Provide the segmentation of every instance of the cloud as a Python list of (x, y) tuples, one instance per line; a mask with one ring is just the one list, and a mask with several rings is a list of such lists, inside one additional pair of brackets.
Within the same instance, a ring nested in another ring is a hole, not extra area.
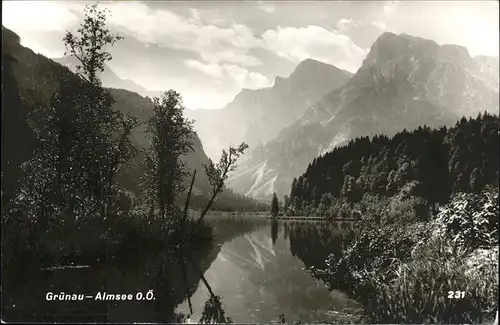
[(36, 30), (42, 32), (63, 31), (76, 25), (80, 22), (79, 16), (72, 11), (71, 7), (62, 2), (14, 1), (3, 1), (2, 25), (17, 31)]
[(336, 27), (340, 33), (344, 33), (348, 31), (354, 27), (360, 26), (361, 24), (361, 22), (357, 21), (352, 20), (354, 19), (346, 18), (342, 18), (336, 23)]
[[(64, 55), (64, 46), (61, 41), (66, 30), (71, 29), (79, 24), (81, 18), (75, 10), (79, 5), (75, 6), (74, 3), (59, 2), (25, 1), (3, 1), (2, 21), (2, 25), (16, 32), (21, 38), (21, 44), (31, 49), (48, 57), (60, 57)], [(83, 5), (80, 11), (83, 13)]]
[[(168, 2), (143, 3), (135, 1), (112, 1), (100, 3), (110, 10), (109, 27), (133, 42), (120, 41), (114, 50), (118, 51), (113, 61), (125, 76), (155, 89), (173, 87), (186, 92), (186, 96), (207, 96), (211, 90), (214, 102), (233, 94), (236, 86), (251, 88), (268, 85), (273, 76), (289, 73), (293, 65), (307, 58), (313, 58), (355, 72), (362, 62), (369, 47), (382, 31), (404, 33), (434, 40), (439, 43), (466, 45), (472, 55), (498, 55), (498, 1), (448, 1), (444, 2), (386, 1), (361, 3), (345, 1), (333, 2), (248, 2), (238, 3), (224, 2), (223, 7), (192, 3), (184, 5)], [(65, 49), (61, 40), (66, 29), (75, 30), (82, 20), (84, 3), (76, 1), (3, 1), (3, 25), (19, 34), (23, 45), (50, 57), (61, 57)], [(153, 45), (139, 55), (131, 47), (138, 47), (140, 43)], [(186, 84), (170, 79), (175, 76), (186, 80)], [(137, 68), (141, 62), (152, 62), (142, 69)]]
[(185, 63), (188, 67), (197, 69), (213, 77), (218, 78), (222, 78), (223, 76), (223, 71), (220, 65), (216, 64), (209, 64), (203, 63), (197, 60), (189, 59), (188, 60), (184, 60)]
[(360, 66), (367, 52), (367, 51), (354, 44), (348, 36), (330, 31), (322, 27), (316, 26), (310, 26), (301, 28), (289, 27), (279, 27), (275, 29), (268, 30), (263, 33), (261, 46), (274, 53), (293, 62), (297, 63), (308, 58), (316, 59), (328, 63), (332, 64), (340, 68), (355, 72)]
[(198, 10), (190, 8), (191, 18), (187, 19), (170, 11), (162, 9), (153, 10), (149, 7), (140, 3), (120, 2), (111, 7), (113, 15), (109, 20), (110, 26), (142, 41), (176, 49), (192, 51), (199, 54), (202, 61), (190, 60), (185, 61), (187, 66), (201, 71), (213, 77), (230, 79), (241, 87), (253, 88), (268, 84), (267, 78), (258, 73), (248, 71), (245, 67), (253, 67), (263, 64), (259, 59), (246, 53), (258, 43), (249, 27), (234, 22), (225, 27), (221, 27), (203, 23)]
[[(249, 54), (250, 49), (263, 48), (295, 63), (308, 58), (313, 58), (327, 62), (352, 71), (357, 69), (363, 58), (364, 50), (354, 44), (348, 36), (333, 32), (317, 26), (297, 27), (279, 27), (266, 31), (257, 38), (252, 29), (246, 25), (229, 20), (224, 26), (203, 22), (203, 12), (196, 8), (188, 8), (189, 17), (184, 17), (172, 11), (162, 8), (153, 9), (142, 2), (107, 2), (104, 6), (111, 10), (111, 15), (108, 19), (109, 27), (125, 36), (132, 36), (142, 42), (175, 49), (191, 51), (198, 54), (201, 62), (208, 67), (219, 65), (237, 66), (239, 70), (233, 69), (232, 75), (238, 78), (238, 83), (252, 83), (266, 83), (259, 75), (250, 75), (249, 68), (264, 64), (259, 58)], [(45, 9), (39, 11), (50, 12), (38, 25), (57, 30), (63, 30), (79, 23), (80, 17), (74, 14), (75, 10), (83, 8), (83, 3), (54, 2), (52, 7), (44, 2)], [(356, 26), (357, 22), (351, 19), (344, 18), (337, 23), (340, 32)], [(32, 4), (24, 3), (24, 7), (19, 6), (18, 12), (12, 20), (23, 17), (23, 11), (26, 10), (36, 16), (32, 9), (27, 8)], [(274, 10), (277, 5), (261, 2), (258, 8), (269, 11)], [(31, 26), (26, 21), (19, 25)]]
[(377, 28), (382, 31), (386, 31), (391, 30), (389, 31), (398, 32), (394, 27), (390, 25), (393, 20), (394, 14), (397, 9), (398, 9), (400, 5), (400, 1), (384, 1), (382, 7), (382, 14), (375, 19), (371, 21), (371, 25)]
[(391, 17), (398, 7), (400, 2), (398, 1), (385, 1), (383, 6), (383, 10), (386, 15)]
[(107, 5), (114, 14), (109, 20), (110, 25), (131, 35), (144, 42), (148, 42), (177, 49), (189, 50), (202, 53), (212, 52), (234, 49), (238, 49), (239, 53), (249, 49), (254, 45), (254, 39), (251, 29), (244, 25), (234, 23), (229, 26), (224, 28), (209, 24), (203, 24), (200, 19), (200, 15), (197, 10), (191, 9), (191, 19), (187, 19), (170, 11), (162, 9), (153, 10), (145, 4), (134, 2), (119, 2), (119, 3)]
[(235, 80), (236, 80), (238, 85), (242, 88), (247, 88), (251, 89), (262, 88), (267, 87), (272, 85), (268, 78), (261, 74), (256, 72), (250, 72), (246, 69), (240, 67), (236, 65), (225, 65), (225, 68), (228, 74)]
[(498, 25), (499, 21), (498, 14), (498, 2), (486, 1), (453, 1), (439, 2), (435, 1), (421, 2), (385, 2), (383, 6), (383, 15), (372, 20), (372, 25), (383, 31), (389, 31), (397, 33), (404, 33), (434, 40), (439, 44), (458, 44), (466, 47), (472, 55), (498, 55), (499, 41)]
[(263, 11), (267, 13), (273, 13), (276, 11), (276, 7), (274, 4), (266, 3), (263, 1), (258, 1), (258, 8)]
[(232, 63), (241, 65), (247, 67), (252, 67), (262, 65), (263, 63), (261, 60), (251, 55), (243, 53), (237, 53), (237, 50), (222, 50), (224, 51), (212, 52), (202, 52), (200, 55), (203, 60), (207, 62), (219, 64), (219, 63), (224, 62)]
[(252, 72), (235, 64), (222, 64), (204, 63), (197, 60), (190, 59), (184, 61), (186, 65), (191, 68), (197, 69), (215, 78), (222, 79), (224, 78), (229, 79), (235, 82), (238, 88), (247, 88), (252, 89), (270, 86), (271, 84), (268, 78), (261, 74), (256, 72)]
[(381, 15), (380, 15), (375, 19), (371, 21), (371, 25), (382, 31), (389, 31), (398, 32), (392, 24), (393, 18), (396, 11), (400, 6), (400, 1), (384, 1), (382, 7), (381, 6), (382, 11)]
[(386, 31), (388, 28), (387, 23), (385, 21), (381, 20), (376, 20), (371, 22), (372, 25), (383, 31)]
[(191, 14), (191, 22), (201, 22), (201, 18), (199, 10), (195, 8), (189, 8), (189, 10)]

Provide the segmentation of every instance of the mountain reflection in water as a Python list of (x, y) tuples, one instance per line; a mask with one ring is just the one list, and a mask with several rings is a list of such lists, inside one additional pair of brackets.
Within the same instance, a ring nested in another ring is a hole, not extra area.
[[(286, 320), (306, 322), (323, 321), (339, 321), (344, 312), (356, 309), (360, 306), (338, 291), (329, 292), (323, 283), (317, 280), (304, 268), (308, 265), (299, 258), (303, 255), (309, 254), (323, 264), (329, 250), (335, 245), (340, 245), (341, 230), (339, 226), (319, 222), (255, 221), (257, 228), (238, 236), (224, 244), (217, 256), (204, 275), (213, 292), (222, 297), (222, 306), (232, 321), (240, 323), (258, 323), (275, 321), (280, 314), (284, 314)], [(200, 321), (206, 299), (210, 296), (208, 288), (200, 284), (198, 289), (190, 299), (193, 306), (193, 314), (189, 319), (194, 322)], [(177, 309), (178, 312), (188, 313), (188, 302), (184, 301)]]
[[(315, 279), (305, 268), (312, 266), (321, 266), (329, 252), (339, 250), (342, 244), (342, 236), (348, 229), (341, 229), (339, 225), (316, 222), (294, 222), (265, 220), (261, 217), (222, 217), (210, 216), (207, 221), (213, 226), (214, 241), (202, 249), (192, 250), (166, 250), (159, 254), (139, 253), (137, 258), (122, 259), (85, 268), (64, 268), (40, 270), (28, 270), (3, 274), (2, 297), (3, 319), (8, 321), (83, 322), (87, 321), (116, 322), (213, 322), (258, 323), (275, 321), (282, 313), (288, 322), (340, 321), (343, 314), (356, 309), (360, 306), (339, 291), (329, 292), (323, 283)], [(45, 297), (48, 291), (55, 292), (94, 294), (98, 292), (134, 294), (134, 301), (97, 301), (90, 299), (83, 301), (47, 301)], [(154, 300), (135, 301), (135, 295), (139, 290), (145, 294), (149, 289), (154, 291)]]

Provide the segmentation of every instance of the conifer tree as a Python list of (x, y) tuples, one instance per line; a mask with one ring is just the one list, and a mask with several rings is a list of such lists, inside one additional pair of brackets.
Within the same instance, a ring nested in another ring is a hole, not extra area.
[(279, 204), (278, 199), (276, 193), (273, 193), (271, 204), (271, 214), (273, 217), (277, 217), (279, 213)]
[(356, 138), (343, 147), (338, 147), (321, 157), (315, 159), (304, 174), (293, 180), (290, 194), (290, 198), (296, 208), (314, 205), (324, 194), (353, 203), (363, 200), (365, 194), (387, 196), (397, 195), (404, 189), (403, 195), (418, 196), (435, 209), (437, 203), (445, 203), (452, 193), (463, 191), (478, 191), (489, 185), (498, 186), (498, 117), (486, 113), (478, 115), (475, 119), (462, 118), (453, 128), (442, 127), (433, 129), (423, 126), (411, 131), (404, 130), (390, 138), (386, 136), (378, 135), (371, 138)]

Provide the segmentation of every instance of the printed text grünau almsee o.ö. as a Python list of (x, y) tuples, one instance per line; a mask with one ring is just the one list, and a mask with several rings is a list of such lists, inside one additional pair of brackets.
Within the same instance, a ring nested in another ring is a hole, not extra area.
[(148, 300), (155, 300), (153, 290), (150, 290), (146, 293), (138, 292), (134, 294), (130, 293), (115, 293), (99, 292), (95, 295), (81, 294), (69, 293), (61, 292), (59, 293), (47, 292), (46, 297), (46, 301), (67, 301), (90, 300), (113, 301), (130, 301), (135, 300), (139, 301)]

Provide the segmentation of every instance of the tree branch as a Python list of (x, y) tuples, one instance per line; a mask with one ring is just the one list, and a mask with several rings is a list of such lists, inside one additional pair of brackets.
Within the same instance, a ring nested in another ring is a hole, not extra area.
[(212, 297), (214, 297), (216, 296), (213, 291), (211, 287), (208, 282), (204, 276), (203, 272), (201, 271), (197, 265), (193, 260), (188, 253), (181, 249), (182, 253), (183, 252), (194, 267), (196, 269), (205, 285), (209, 292)]
[(181, 234), (183, 234), (184, 230), (184, 225), (187, 219), (188, 210), (189, 206), (190, 196), (191, 198), (192, 189), (194, 184), (196, 173), (196, 168), (193, 173), (192, 179), (191, 182), (189, 189), (188, 196), (187, 196), (183, 214), (182, 216), (181, 225)]
[(226, 179), (227, 174), (230, 170), (232, 165), (234, 164), (236, 160), (233, 161), (231, 158), (232, 154), (232, 146), (229, 149), (229, 154), (225, 161), (221, 161), (220, 165), (225, 165), (223, 172), (219, 176), (218, 174), (219, 179), (219, 183), (215, 185), (214, 183), (213, 191), (212, 195), (209, 201), (203, 210), (199, 218), (196, 223), (191, 230), (188, 235), (177, 244), (177, 247), (179, 247), (194, 234), (203, 219), (213, 203), (214, 203), (216, 197), (220, 192), (224, 184), (224, 180)]

